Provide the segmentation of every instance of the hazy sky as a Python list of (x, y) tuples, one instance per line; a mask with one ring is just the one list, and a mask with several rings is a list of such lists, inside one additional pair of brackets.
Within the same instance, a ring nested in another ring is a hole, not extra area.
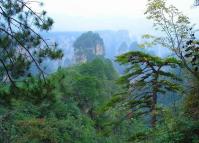
[[(108, 29), (113, 30), (126, 29), (136, 33), (134, 34), (140, 34), (144, 33), (151, 28), (150, 22), (145, 18), (144, 14), (143, 14), (146, 8), (146, 4), (147, 0), (43, 0), (44, 4), (45, 4), (44, 9), (47, 10), (49, 16), (50, 16), (55, 20), (55, 24), (52, 31), (76, 31), (99, 30), (104, 30)], [(199, 15), (199, 8), (192, 8), (193, 0), (168, 0), (168, 2), (173, 4), (187, 15), (192, 19), (195, 24), (198, 21)]]

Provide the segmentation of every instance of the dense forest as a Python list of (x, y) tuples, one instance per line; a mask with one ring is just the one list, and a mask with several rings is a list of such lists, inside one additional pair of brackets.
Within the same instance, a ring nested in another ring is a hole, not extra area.
[[(0, 143), (129, 143), (199, 143), (199, 40), (195, 28), (191, 23), (188, 17), (179, 11), (175, 6), (167, 4), (166, 0), (148, 0), (145, 14), (148, 20), (153, 22), (155, 32), (156, 30), (159, 36), (147, 34), (142, 37), (144, 42), (139, 44), (139, 48), (130, 51), (117, 56), (115, 60), (121, 66), (115, 65), (111, 60), (105, 57), (105, 49), (103, 40), (98, 33), (90, 32), (83, 33), (74, 43), (74, 47), (76, 63), (67, 67), (60, 67), (54, 72), (50, 74), (46, 68), (46, 60), (50, 60), (54, 61), (59, 60), (64, 56), (63, 51), (57, 48), (57, 43), (50, 42), (44, 39), (40, 33), (50, 31), (54, 22), (53, 19), (49, 18), (46, 11), (36, 12), (28, 4), (37, 2), (42, 8), (43, 4), (35, 1), (21, 0), (0, 0), (0, 48)], [(167, 57), (161, 57), (149, 52), (146, 48), (151, 48), (155, 46), (170, 51)], [(121, 53), (123, 48), (128, 47), (124, 42), (120, 47)]]

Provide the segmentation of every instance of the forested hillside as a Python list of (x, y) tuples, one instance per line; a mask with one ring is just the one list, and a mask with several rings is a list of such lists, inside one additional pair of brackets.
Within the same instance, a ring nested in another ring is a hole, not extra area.
[[(108, 38), (104, 40), (107, 35), (90, 31), (85, 33), (76, 33), (74, 39), (68, 43), (73, 48), (69, 50), (74, 52), (75, 63), (71, 63), (66, 67), (57, 65), (56, 69), (54, 63), (59, 63), (67, 52), (59, 49), (56, 41), (46, 40), (41, 33), (51, 30), (54, 20), (48, 17), (46, 11), (34, 11), (29, 3), (35, 3), (42, 7), (43, 3), (25, 0), (0, 0), (0, 47), (0, 143), (129, 143), (199, 143), (199, 37), (197, 37), (197, 31), (191, 23), (189, 18), (172, 5), (168, 4), (166, 0), (148, 0), (145, 13), (146, 18), (154, 24), (154, 29), (158, 34), (154, 35), (150, 34), (143, 35), (141, 43), (131, 41), (129, 35), (122, 32), (121, 36), (118, 41), (117, 38), (113, 38), (118, 44), (117, 57), (114, 57), (114, 64), (111, 50), (107, 51), (105, 46)], [(153, 48), (162, 49), (162, 54), (157, 54)], [(49, 68), (55, 68), (52, 72), (48, 72)], [(106, 51), (110, 57), (105, 56)]]

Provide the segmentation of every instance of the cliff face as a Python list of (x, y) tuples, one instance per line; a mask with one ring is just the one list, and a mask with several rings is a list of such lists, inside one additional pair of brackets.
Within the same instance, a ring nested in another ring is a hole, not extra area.
[(102, 39), (99, 35), (99, 34), (91, 32), (88, 32), (83, 34), (78, 38), (77, 39), (74, 44), (74, 55), (76, 63), (85, 63), (85, 62), (93, 60), (95, 57), (99, 56), (103, 56), (105, 55), (105, 51), (104, 44)]
[(103, 56), (105, 55), (105, 51), (103, 45), (99, 44), (96, 44), (96, 46), (92, 48), (88, 48), (87, 52), (85, 51), (86, 52), (82, 52), (78, 50), (74, 52), (75, 58), (76, 63), (87, 63), (85, 62), (89, 61), (98, 56)]
[(105, 53), (103, 45), (97, 44), (95, 48), (95, 55), (99, 56), (103, 56)]

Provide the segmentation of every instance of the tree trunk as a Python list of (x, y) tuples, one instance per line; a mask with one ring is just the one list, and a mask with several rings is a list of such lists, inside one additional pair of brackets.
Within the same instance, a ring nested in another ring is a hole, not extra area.
[(151, 120), (151, 125), (154, 129), (155, 128), (157, 120), (157, 111), (156, 107), (157, 103), (157, 98), (158, 84), (157, 85), (158, 81), (159, 73), (158, 75), (159, 69), (158, 72), (155, 74), (154, 79), (153, 85), (152, 100), (151, 111), (152, 115)]
[(157, 95), (155, 92), (152, 96), (152, 105), (151, 110), (152, 114), (151, 121), (151, 126), (154, 128), (156, 126), (157, 116), (156, 106), (157, 102)]

